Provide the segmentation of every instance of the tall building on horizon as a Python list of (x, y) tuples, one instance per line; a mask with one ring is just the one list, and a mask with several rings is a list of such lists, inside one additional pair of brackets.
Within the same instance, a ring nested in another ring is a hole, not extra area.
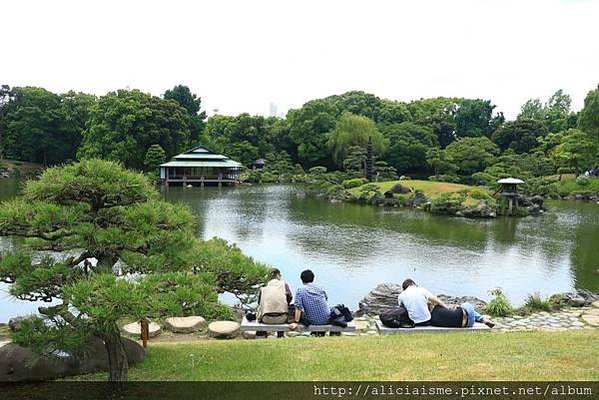
[(274, 102), (270, 102), (270, 107), (269, 116), (274, 117), (278, 116), (278, 111), (277, 106)]

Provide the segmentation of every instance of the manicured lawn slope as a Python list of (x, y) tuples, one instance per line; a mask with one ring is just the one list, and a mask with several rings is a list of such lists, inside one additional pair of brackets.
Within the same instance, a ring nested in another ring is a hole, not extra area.
[[(432, 199), (436, 198), (445, 193), (456, 192), (466, 189), (472, 188), (472, 186), (452, 183), (428, 181), (422, 180), (400, 180), (395, 181), (391, 181), (375, 183), (383, 194), (396, 184), (399, 183), (403, 186), (422, 191), (428, 198)], [(361, 187), (349, 189), (349, 192), (355, 195), (359, 192)]]
[[(599, 380), (599, 330), (580, 332), (451, 333), (447, 334), (419, 334), (382, 337), (355, 337), (216, 341), (212, 340), (190, 344), (150, 344), (146, 361), (130, 370), (130, 380), (390, 380)], [(105, 374), (95, 374), (77, 379), (105, 379)]]

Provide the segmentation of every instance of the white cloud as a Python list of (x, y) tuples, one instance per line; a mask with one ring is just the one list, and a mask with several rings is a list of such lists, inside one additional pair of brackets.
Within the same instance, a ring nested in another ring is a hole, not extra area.
[(561, 87), (574, 98), (574, 108), (581, 108), (585, 94), (598, 84), (599, 46), (596, 23), (599, 12), (599, 1), (548, 0), (376, 1), (335, 0), (321, 1), (106, 1), (42, 1), (0, 2), (4, 25), (0, 82), (16, 86), (37, 85), (58, 92), (72, 89), (100, 94), (123, 87), (137, 88), (158, 95), (176, 84), (185, 84), (202, 97), (205, 108), (231, 114), (242, 112), (268, 114), (270, 101), (275, 102), (280, 110), (299, 106), (308, 100), (351, 90), (364, 90), (383, 97), (406, 101), (418, 98), (443, 95), (491, 99), (509, 117), (514, 117), (525, 100), (532, 97), (546, 98)]

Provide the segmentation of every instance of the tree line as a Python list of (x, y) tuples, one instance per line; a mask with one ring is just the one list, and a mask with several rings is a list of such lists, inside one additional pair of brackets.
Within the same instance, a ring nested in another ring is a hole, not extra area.
[(560, 169), (577, 172), (597, 165), (599, 149), (599, 89), (591, 90), (585, 100), (584, 108), (578, 112), (571, 110), (571, 97), (559, 89), (548, 100), (532, 99), (525, 102), (515, 120), (507, 121), (490, 100), (440, 97), (416, 100), (408, 103), (384, 99), (364, 92), (354, 91), (309, 101), (300, 108), (290, 110), (285, 118), (254, 116), (245, 113), (235, 116), (214, 115), (208, 118), (201, 108), (201, 99), (185, 86), (179, 85), (158, 97), (135, 90), (118, 90), (99, 97), (71, 91), (58, 95), (40, 87), (10, 87), (4, 84), (0, 91), (0, 157), (52, 165), (93, 157), (119, 161), (127, 167), (147, 171), (154, 170), (158, 164), (191, 147), (201, 144), (250, 166), (257, 158), (266, 158), (271, 167), (307, 169), (321, 165), (330, 170), (363, 171), (367, 140), (372, 139), (375, 152), (377, 173), (384, 178), (392, 178), (399, 174), (427, 176), (444, 181), (478, 181), (482, 183), (507, 175), (530, 177), (552, 174)]

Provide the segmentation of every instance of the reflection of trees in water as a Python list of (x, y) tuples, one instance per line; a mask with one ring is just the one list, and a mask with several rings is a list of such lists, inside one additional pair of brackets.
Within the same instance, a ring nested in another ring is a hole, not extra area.
[(575, 287), (577, 288), (590, 290), (599, 294), (599, 206), (592, 204), (580, 205), (578, 209), (582, 216), (583, 223), (578, 224), (571, 238), (573, 247), (570, 256), (572, 267), (572, 271), (575, 281)]

